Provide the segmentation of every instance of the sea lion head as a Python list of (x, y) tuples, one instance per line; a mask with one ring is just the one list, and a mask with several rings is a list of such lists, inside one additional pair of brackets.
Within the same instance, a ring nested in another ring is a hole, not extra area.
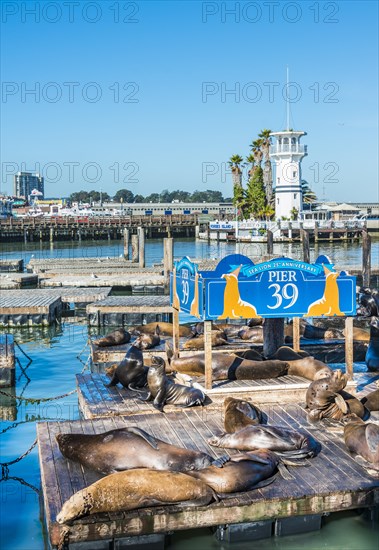
[(161, 372), (159, 371), (165, 372), (165, 361), (162, 357), (158, 356), (152, 356), (151, 358), (151, 362), (150, 367), (158, 372)]
[(365, 422), (358, 416), (354, 413), (349, 413), (351, 414), (343, 415), (345, 416), (341, 419), (341, 423), (345, 425), (346, 425), (353, 422), (356, 423), (361, 424), (365, 424)]
[(56, 519), (59, 524), (66, 523), (78, 517), (89, 514), (93, 506), (92, 500), (93, 501), (91, 493), (86, 489), (78, 492), (71, 496), (63, 505), (61, 510), (57, 516)]

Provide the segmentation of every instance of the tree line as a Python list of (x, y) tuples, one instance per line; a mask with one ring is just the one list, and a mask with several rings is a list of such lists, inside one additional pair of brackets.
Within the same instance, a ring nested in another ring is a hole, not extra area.
[(126, 189), (119, 189), (112, 198), (107, 192), (94, 191), (96, 190), (88, 191), (83, 190), (72, 193), (69, 197), (70, 202), (90, 203), (99, 201), (106, 202), (112, 200), (119, 203), (146, 203), (150, 202), (157, 203), (171, 203), (177, 201), (186, 203), (195, 202), (213, 202), (217, 203), (228, 202), (232, 202), (232, 198), (228, 197), (224, 198), (221, 191), (210, 190), (202, 191), (196, 190), (191, 193), (186, 191), (178, 190), (170, 191), (166, 189), (158, 193), (153, 193), (146, 196), (139, 194), (134, 195), (133, 191)]

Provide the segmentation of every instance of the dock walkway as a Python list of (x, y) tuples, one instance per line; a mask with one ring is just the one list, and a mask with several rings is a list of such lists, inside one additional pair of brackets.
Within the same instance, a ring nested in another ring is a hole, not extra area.
[[(309, 424), (303, 407), (297, 404), (283, 406), (277, 405), (263, 408), (270, 424), (304, 429), (322, 444), (321, 454), (309, 461), (309, 467), (290, 468), (293, 480), (285, 480), (280, 477), (271, 485), (247, 492), (234, 494), (232, 498), (224, 499), (202, 507), (162, 506), (117, 513), (103, 513), (76, 520), (69, 527), (65, 540), (71, 548), (76, 543), (104, 540), (105, 546), (116, 539), (195, 528), (261, 521), (271, 522), (269, 529), (273, 532), (278, 518), (320, 514), (343, 510), (377, 506), (379, 502), (379, 480), (372, 477), (354, 461), (344, 445), (342, 431), (320, 424)], [(215, 457), (225, 454), (225, 449), (210, 447), (206, 440), (224, 430), (221, 411), (196, 408), (174, 413), (105, 418), (88, 421), (38, 423), (37, 428), (44, 508), (50, 544), (55, 548), (62, 540), (66, 527), (56, 523), (56, 517), (65, 501), (75, 492), (88, 486), (102, 477), (61, 456), (55, 437), (57, 433), (99, 433), (117, 428), (136, 425), (154, 436), (173, 444), (205, 452)], [(226, 450), (230, 456), (239, 451)]]
[(111, 324), (115, 325), (126, 324), (142, 324), (145, 319), (146, 322), (165, 321), (171, 322), (173, 310), (170, 304), (170, 296), (164, 296), (148, 295), (146, 296), (110, 296), (105, 299), (89, 305), (86, 308), (89, 324), (97, 326)]

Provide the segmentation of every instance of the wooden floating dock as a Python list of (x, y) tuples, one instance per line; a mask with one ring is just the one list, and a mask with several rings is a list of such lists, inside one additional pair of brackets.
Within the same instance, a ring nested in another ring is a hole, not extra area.
[(94, 278), (91, 274), (85, 275), (74, 275), (70, 274), (64, 275), (57, 275), (51, 278), (40, 279), (40, 285), (42, 288), (61, 287), (59, 286), (72, 287), (122, 287), (128, 289), (140, 286), (164, 286), (165, 280), (163, 275), (148, 273), (124, 273), (118, 274), (113, 272), (113, 274), (106, 274), (98, 273)]
[(88, 288), (67, 288), (64, 287), (60, 288), (56, 288), (48, 290), (49, 295), (60, 297), (63, 303), (86, 304), (91, 303), (102, 300), (108, 297), (111, 291), (111, 287), (105, 287), (100, 289)]
[(38, 283), (38, 275), (34, 274), (24, 273), (19, 273), (13, 272), (8, 274), (0, 273), (0, 290), (10, 290), (23, 288), (28, 287), (37, 287)]
[[(91, 373), (93, 374), (76, 374), (79, 406), (83, 418), (88, 419), (119, 415), (154, 414), (160, 414), (153, 406), (152, 402), (144, 402), (137, 398), (135, 393), (120, 386), (106, 387), (111, 378), (104, 374)], [(281, 403), (292, 403), (304, 400), (310, 381), (302, 377), (286, 375), (276, 378), (257, 380), (220, 381), (214, 382), (211, 390), (202, 389), (207, 396), (204, 408), (206, 410), (220, 407), (226, 397), (231, 396), (250, 400), (256, 404), (276, 404), (280, 398)], [(355, 393), (356, 383), (353, 379), (347, 383), (346, 390), (353, 394)], [(181, 411), (186, 410), (172, 405), (166, 405), (164, 411)], [(204, 384), (204, 377), (198, 377), (194, 380), (202, 385)], [(178, 373), (178, 383), (182, 383), (180, 373)]]
[[(97, 326), (104, 325), (141, 324), (145, 322), (171, 321), (172, 317), (173, 309), (170, 304), (170, 296), (153, 296), (112, 296), (87, 306), (86, 311), (88, 318), (89, 324)], [(141, 285), (141, 278), (139, 282)]]
[[(247, 492), (234, 494), (232, 498), (222, 500), (203, 507), (163, 506), (124, 512), (99, 514), (76, 520), (70, 525), (66, 540), (69, 548), (74, 548), (76, 543), (88, 543), (83, 548), (95, 548), (90, 545), (97, 541), (97, 548), (107, 548), (114, 541), (126, 538), (130, 545), (134, 537), (202, 527), (213, 527), (261, 521), (270, 521), (269, 533), (278, 532), (276, 525), (284, 518), (301, 517), (357, 508), (372, 507), (379, 505), (379, 480), (372, 477), (354, 461), (344, 444), (342, 431), (322, 424), (308, 424), (304, 408), (298, 404), (284, 406), (278, 405), (263, 408), (270, 424), (304, 429), (322, 444), (321, 454), (309, 461), (309, 467), (290, 468), (293, 480), (285, 480), (280, 477), (268, 486)], [(105, 418), (88, 421), (37, 423), (37, 429), (44, 507), (49, 541), (54, 549), (61, 542), (66, 526), (57, 524), (56, 517), (63, 504), (75, 492), (88, 486), (98, 480), (101, 476), (63, 457), (60, 452), (55, 437), (57, 433), (99, 433), (113, 429), (136, 425), (156, 437), (175, 445), (206, 452), (217, 458), (226, 453), (232, 455), (239, 452), (209, 446), (207, 440), (213, 435), (221, 432), (223, 427), (221, 411), (197, 408), (174, 413)]]
[(0, 259), (0, 272), (22, 272), (24, 264), (23, 259)]
[(31, 290), (12, 290), (0, 292), (0, 326), (40, 325), (49, 325), (53, 323), (61, 317), (62, 307), (61, 297), (52, 295), (48, 292), (37, 289)]
[(15, 358), (14, 339), (12, 335), (8, 334), (0, 334), (0, 387), (9, 387), (15, 385)]

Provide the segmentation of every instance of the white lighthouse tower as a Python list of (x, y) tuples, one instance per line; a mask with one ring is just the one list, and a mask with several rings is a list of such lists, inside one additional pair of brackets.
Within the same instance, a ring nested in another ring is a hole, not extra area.
[(301, 162), (302, 158), (307, 155), (307, 146), (300, 145), (300, 138), (307, 133), (300, 131), (287, 130), (280, 132), (274, 132), (269, 135), (276, 138), (276, 142), (270, 147), (270, 157), (275, 164), (275, 219), (290, 218), (294, 207), (300, 213), (302, 209)]

